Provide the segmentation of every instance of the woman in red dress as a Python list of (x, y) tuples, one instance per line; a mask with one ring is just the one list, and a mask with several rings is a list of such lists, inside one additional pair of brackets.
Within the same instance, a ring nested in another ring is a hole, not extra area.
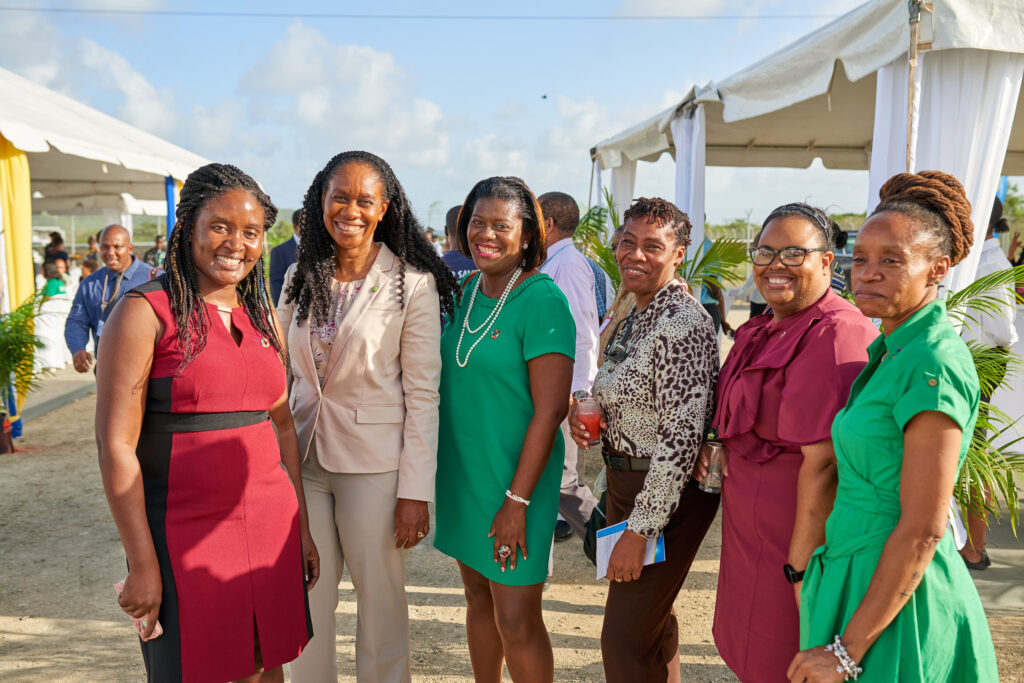
[[(281, 332), (265, 291), (262, 252), (265, 231), (274, 223), (277, 210), (253, 179), (231, 165), (209, 164), (190, 174), (182, 189), (176, 225), (170, 240), (166, 274), (128, 293), (111, 314), (98, 355), (96, 434), (105, 491), (126, 552), (129, 571), (119, 603), (126, 613), (143, 620), (142, 648), (149, 681), (283, 681), (282, 665), (298, 656), (311, 635), (305, 592), (318, 577), (319, 559), (308, 529), (295, 433), (287, 403)], [(152, 636), (158, 619), (164, 634)]]
[(736, 331), (735, 343), (721, 371), (716, 390), (717, 405), (714, 424), (728, 453), (728, 475), (722, 486), (722, 549), (713, 634), (722, 659), (744, 683), (782, 681), (799, 645), (798, 595), (800, 578), (814, 549), (824, 542), (824, 526), (836, 493), (835, 457), (831, 443), (831, 425), (836, 413), (846, 402), (852, 382), (867, 362), (867, 347), (879, 332), (859, 310), (830, 289), (833, 252), (839, 226), (820, 210), (798, 202), (779, 207), (769, 215), (751, 251), (756, 285), (772, 310), (752, 318)]

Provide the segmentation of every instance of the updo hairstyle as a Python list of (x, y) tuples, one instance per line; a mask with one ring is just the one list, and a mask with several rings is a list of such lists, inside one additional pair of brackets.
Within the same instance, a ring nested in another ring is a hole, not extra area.
[(956, 265), (966, 257), (974, 241), (974, 228), (971, 219), (971, 205), (960, 182), (950, 174), (938, 171), (922, 171), (916, 174), (900, 173), (890, 178), (879, 191), (880, 201), (872, 216), (887, 211), (896, 212), (915, 220), (939, 252), (950, 257), (951, 265)]

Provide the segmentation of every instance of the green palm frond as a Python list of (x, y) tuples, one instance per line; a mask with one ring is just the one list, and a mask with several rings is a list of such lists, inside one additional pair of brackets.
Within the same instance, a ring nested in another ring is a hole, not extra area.
[(587, 244), (586, 250), (589, 257), (593, 259), (609, 277), (613, 284), (614, 289), (617, 291), (621, 284), (621, 277), (614, 253), (610, 245), (603, 242), (596, 236), (592, 236)]
[(695, 255), (691, 258), (685, 259), (680, 268), (680, 275), (695, 289), (706, 284), (720, 285), (724, 282), (742, 282), (745, 278), (737, 268), (748, 258), (746, 241), (729, 238), (722, 238), (714, 241), (706, 252), (698, 245), (691, 245), (690, 249)]
[(594, 206), (582, 214), (573, 237), (576, 246), (593, 259), (593, 255), (587, 252), (594, 240), (601, 241), (606, 231), (608, 216), (608, 210), (601, 206)]
[(604, 198), (607, 212), (610, 218), (613, 230), (617, 230), (620, 226), (619, 212), (616, 209), (616, 205), (612, 196), (608, 188), (604, 188)]
[[(1024, 437), (1016, 435), (1017, 420), (990, 403), (982, 401), (976, 426), (954, 490), (955, 497), (965, 517), (970, 510), (980, 515), (983, 510), (998, 520), (1004, 507), (1013, 531), (1016, 536), (1020, 512), (1017, 480), (1024, 475)], [(984, 315), (1009, 315), (1004, 298), (999, 294), (1024, 283), (1024, 265), (983, 276), (960, 291), (947, 295), (947, 307), (951, 319), (961, 324), (972, 322), (980, 325), (979, 318)], [(1006, 387), (1009, 380), (1024, 370), (1024, 361), (1014, 353), (972, 341), (968, 343), (983, 394), (992, 395), (997, 389)], [(980, 491), (991, 491), (991, 497), (981, 496)], [(1014, 299), (1019, 302), (1021, 298), (1014, 293)]]
[[(1002, 270), (980, 278), (966, 287), (947, 296), (946, 305), (951, 318), (956, 322), (963, 324), (968, 321), (978, 324), (978, 316), (983, 314), (998, 315), (1007, 315), (1005, 303), (999, 296), (1000, 292), (1005, 292), (1024, 282), (1024, 266), (1018, 266), (1013, 268)], [(1015, 292), (1013, 298), (1020, 300)]]
[(50, 373), (36, 371), (34, 366), (35, 354), (44, 347), (44, 343), (33, 331), (34, 318), (42, 301), (42, 293), (38, 292), (9, 314), (0, 315), (0, 394), (6, 406), (6, 399), (11, 386), (17, 394), (25, 394), (38, 387), (42, 377)]

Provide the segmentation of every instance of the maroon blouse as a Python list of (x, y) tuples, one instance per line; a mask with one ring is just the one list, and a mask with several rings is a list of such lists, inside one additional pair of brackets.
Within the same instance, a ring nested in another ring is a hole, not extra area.
[(798, 447), (830, 439), (832, 420), (847, 400), (852, 383), (867, 361), (867, 347), (879, 333), (872, 323), (852, 304), (829, 290), (817, 302), (797, 313), (777, 321), (769, 313), (754, 317), (737, 330), (734, 345), (721, 371), (717, 387), (715, 427), (719, 437), (725, 441), (730, 453), (755, 462), (767, 461), (783, 450), (800, 451)]

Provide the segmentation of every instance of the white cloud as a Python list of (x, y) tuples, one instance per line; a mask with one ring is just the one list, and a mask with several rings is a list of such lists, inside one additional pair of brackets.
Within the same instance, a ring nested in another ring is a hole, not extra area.
[(121, 94), (123, 99), (118, 108), (119, 117), (131, 124), (160, 136), (169, 137), (175, 132), (177, 118), (173, 110), (173, 97), (169, 89), (157, 89), (122, 56), (88, 39), (83, 39), (79, 45), (78, 54), (82, 65), (93, 72), (105, 87)]
[(0, 64), (9, 69), (38, 84), (68, 92), (68, 79), (61, 79), (62, 56), (60, 47), (63, 41), (58, 31), (49, 20), (39, 13), (18, 11), (4, 13), (3, 19), (0, 23)]
[(258, 123), (276, 122), (286, 126), (301, 123), (300, 134), (311, 142), (311, 149), (340, 151), (358, 146), (415, 166), (443, 166), (449, 161), (451, 142), (448, 120), (437, 103), (415, 96), (415, 85), (406, 71), (398, 66), (392, 54), (361, 46), (335, 43), (318, 31), (297, 22), (289, 26), (284, 35), (242, 79), (239, 90), (245, 98), (265, 100), (269, 94), (271, 104), (248, 108)]

